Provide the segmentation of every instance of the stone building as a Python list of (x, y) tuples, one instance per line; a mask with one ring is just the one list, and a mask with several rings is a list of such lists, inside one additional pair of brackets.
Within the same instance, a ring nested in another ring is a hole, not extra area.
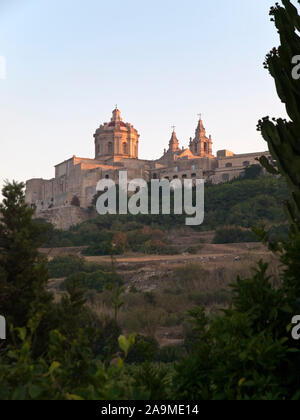
[(139, 132), (129, 123), (123, 122), (120, 112), (117, 108), (113, 111), (111, 121), (100, 126), (94, 134), (95, 148), (95, 159), (81, 158), (75, 156), (55, 166), (55, 178), (50, 180), (38, 179), (28, 180), (26, 184), (26, 203), (37, 208), (37, 216), (49, 219), (60, 228), (65, 228), (88, 217), (86, 210), (91, 206), (93, 198), (96, 193), (96, 185), (100, 179), (107, 178), (118, 181), (118, 174), (120, 170), (126, 170), (128, 174), (128, 179), (142, 178), (146, 180), (167, 178), (168, 179), (203, 178), (214, 183), (226, 182), (243, 175), (245, 168), (253, 164), (257, 164), (257, 158), (263, 155), (269, 156), (269, 152), (237, 155), (227, 150), (218, 151), (216, 157), (213, 155), (212, 144), (212, 136), (207, 136), (201, 117), (198, 123), (194, 138), (190, 138), (189, 148), (181, 148), (175, 130), (172, 133), (168, 148), (159, 160), (147, 160), (139, 159)]

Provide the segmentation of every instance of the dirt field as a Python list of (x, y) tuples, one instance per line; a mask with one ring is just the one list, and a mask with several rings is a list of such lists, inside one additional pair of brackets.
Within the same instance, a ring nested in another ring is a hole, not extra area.
[[(226, 260), (231, 262), (246, 258), (251, 258), (251, 260), (257, 256), (258, 259), (271, 254), (262, 244), (254, 243), (244, 243), (242, 244), (226, 244), (222, 245), (214, 244), (204, 244), (202, 249), (196, 254), (192, 255), (185, 253), (178, 255), (156, 255), (134, 254), (126, 254), (122, 256), (115, 257), (115, 259), (118, 264), (122, 264), (126, 263), (131, 264), (142, 263), (171, 262), (182, 263), (192, 261), (202, 262), (207, 261), (218, 262), (222, 265)], [(111, 261), (111, 256), (105, 256), (95, 257), (85, 257), (89, 262), (108, 263)]]

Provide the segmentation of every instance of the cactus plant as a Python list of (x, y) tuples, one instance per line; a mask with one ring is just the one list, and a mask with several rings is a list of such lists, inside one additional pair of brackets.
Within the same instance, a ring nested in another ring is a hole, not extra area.
[[(286, 207), (291, 220), (291, 223), (294, 231), (300, 231), (300, 77), (295, 77), (295, 57), (300, 55), (300, 38), (296, 31), (300, 31), (300, 17), (296, 7), (292, 4), (290, 0), (282, 0), (283, 7), (277, 3), (270, 10), (271, 20), (274, 21), (279, 33), (281, 44), (278, 49), (274, 49), (266, 56), (265, 66), (269, 71), (275, 82), (278, 95), (281, 100), (285, 105), (290, 121), (282, 118), (277, 119), (266, 117), (259, 121), (257, 130), (261, 131), (263, 138), (267, 141), (271, 155), (276, 160), (278, 172), (287, 179), (292, 192), (290, 201), (286, 203)], [(274, 172), (265, 157), (259, 160), (263, 166), (269, 171)]]

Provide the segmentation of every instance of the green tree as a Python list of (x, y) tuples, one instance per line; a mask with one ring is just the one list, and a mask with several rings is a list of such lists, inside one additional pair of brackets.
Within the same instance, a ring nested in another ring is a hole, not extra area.
[(255, 179), (261, 176), (263, 172), (262, 166), (258, 164), (256, 165), (252, 165), (246, 168), (244, 174), (244, 178), (247, 179)]
[(1, 311), (7, 318), (8, 325), (13, 325), (19, 327), (25, 326), (30, 318), (40, 311), (47, 312), (52, 300), (52, 295), (46, 291), (46, 286), (48, 279), (48, 274), (47, 261), (38, 251), (45, 237), (45, 228), (40, 224), (36, 223), (33, 219), (34, 210), (28, 207), (25, 202), (24, 189), (24, 184), (15, 182), (10, 184), (6, 182), (2, 191), (3, 201), (0, 205), (0, 246), (1, 250), (0, 259), (0, 305)]
[[(6, 183), (2, 191), (4, 199), (0, 207), (0, 244), (1, 249), (0, 260), (0, 303), (1, 313), (6, 317), (8, 328), (14, 327), (21, 328), (26, 326), (39, 313), (40, 319), (32, 340), (32, 354), (36, 358), (42, 354), (47, 353), (49, 349), (49, 332), (56, 329), (63, 333), (67, 340), (71, 340), (76, 337), (80, 328), (86, 327), (90, 339), (90, 343), (94, 343), (93, 332), (95, 332), (95, 316), (85, 306), (85, 289), (81, 279), (75, 278), (67, 283), (66, 292), (60, 302), (54, 302), (53, 295), (46, 290), (48, 279), (48, 263), (45, 257), (39, 253), (39, 249), (47, 234), (47, 225), (36, 222), (33, 218), (34, 212), (25, 202), (24, 184), (15, 182), (10, 184)], [(13, 336), (8, 333), (7, 345), (13, 341)], [(86, 274), (87, 277), (94, 274)]]

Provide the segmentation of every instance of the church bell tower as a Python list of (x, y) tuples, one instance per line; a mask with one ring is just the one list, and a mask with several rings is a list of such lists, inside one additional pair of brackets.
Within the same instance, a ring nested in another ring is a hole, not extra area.
[(212, 151), (212, 144), (213, 144), (211, 136), (207, 137), (206, 134), (206, 130), (205, 130), (201, 116), (200, 117), (195, 133), (195, 138), (191, 140), (190, 145), (190, 149), (193, 154), (197, 156), (209, 158), (213, 158), (214, 157)]

